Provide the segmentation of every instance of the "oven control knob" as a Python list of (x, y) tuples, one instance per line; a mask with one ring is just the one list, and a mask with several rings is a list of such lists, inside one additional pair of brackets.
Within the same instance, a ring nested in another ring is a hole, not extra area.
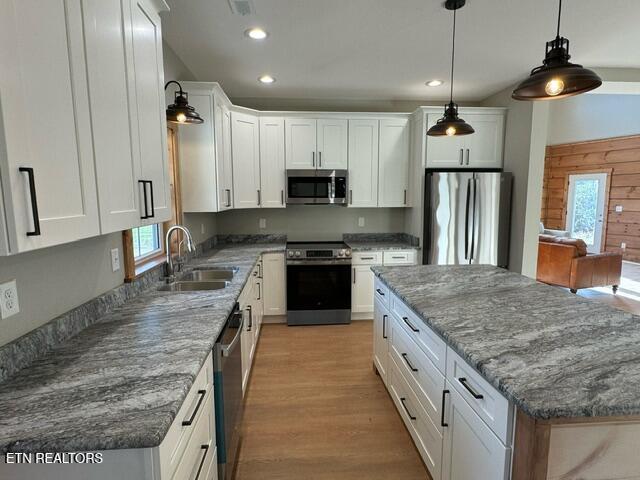
[(341, 249), (339, 252), (338, 256), (343, 257), (344, 257), (346, 253), (345, 249)]
[(299, 251), (295, 251), (295, 255), (296, 257), (300, 257), (301, 256), (301, 252)]
[(288, 256), (291, 257), (295, 256), (294, 255), (294, 252), (291, 250), (288, 251)]
[(345, 252), (345, 256), (349, 257), (350, 255), (351, 257), (351, 252), (348, 248)]

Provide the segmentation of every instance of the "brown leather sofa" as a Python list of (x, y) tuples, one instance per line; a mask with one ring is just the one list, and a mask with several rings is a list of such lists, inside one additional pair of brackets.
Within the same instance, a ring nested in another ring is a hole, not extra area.
[(587, 248), (585, 243), (582, 239), (564, 238), (547, 235), (539, 235), (539, 246), (537, 266), (537, 280), (544, 283), (565, 287), (570, 289), (572, 293), (576, 293), (578, 289), (585, 288), (611, 286), (616, 294), (620, 282), (622, 263), (622, 255), (618, 253), (587, 254)]

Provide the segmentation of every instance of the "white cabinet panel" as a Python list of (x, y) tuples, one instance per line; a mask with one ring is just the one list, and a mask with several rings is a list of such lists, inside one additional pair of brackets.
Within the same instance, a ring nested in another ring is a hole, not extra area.
[(349, 138), (348, 142), (349, 152), (349, 191), (348, 206), (353, 207), (376, 207), (378, 203), (378, 138), (379, 120), (349, 120)]
[(409, 151), (410, 131), (408, 119), (400, 118), (398, 119), (386, 119), (380, 120), (379, 139), (379, 180), (378, 207), (403, 207), (408, 206), (409, 190)]
[(232, 125), (232, 149), (234, 180), (234, 208), (255, 208), (259, 206), (260, 194), (260, 167), (259, 144), (259, 123), (257, 117), (247, 114), (233, 111), (231, 115)]
[[(2, 95), (2, 126), (4, 131), (0, 138), (0, 172), (10, 252), (17, 253), (76, 240), (100, 234), (87, 83), (81, 6), (79, 1), (5, 0), (0, 5), (0, 91)], [(29, 193), (28, 173), (19, 171), (20, 167), (33, 168), (41, 234), (27, 236), (35, 228), (32, 207), (34, 200)]]
[[(138, 181), (140, 174), (140, 165), (137, 132), (138, 126), (135, 109), (135, 81), (130, 72), (134, 71), (131, 38), (131, 12), (128, 0), (82, 0), (87, 56), (87, 68), (91, 106), (94, 155), (100, 212), (101, 234), (124, 230), (138, 225), (140, 221), (138, 190)], [(118, 96), (113, 92), (122, 92)]]
[[(427, 136), (426, 143), (426, 149), (427, 167), (432, 168), (459, 168), (463, 167), (465, 158), (464, 153), (464, 136)], [(427, 115), (427, 130), (437, 123), (437, 120), (443, 116), (439, 113), (431, 113)], [(466, 121), (466, 116), (463, 116)]]
[(373, 354), (374, 364), (385, 384), (387, 383), (387, 374), (389, 354), (389, 350), (390, 324), (391, 318), (388, 311), (381, 302), (376, 298), (375, 302), (373, 332)]
[(273, 254), (263, 254), (263, 261), (264, 299), (264, 315), (286, 315), (286, 280), (285, 259), (283, 253), (275, 253)]
[(285, 121), (285, 147), (286, 169), (307, 169), (316, 168), (316, 119), (292, 118), (287, 118)]
[(479, 168), (502, 168), (503, 164), (504, 115), (485, 114), (479, 115), (469, 114), (465, 119), (475, 128), (475, 133), (464, 137), (465, 147), (465, 165), (470, 167)]
[(443, 479), (452, 480), (467, 480), (473, 478), (477, 478), (501, 480), (509, 478), (509, 467), (510, 449), (504, 446), (489, 428), (460, 395), (447, 381), (448, 401), (445, 410), (445, 416), (447, 425), (444, 429), (443, 471)]
[(260, 117), (260, 173), (261, 207), (266, 208), (285, 208), (285, 203), (284, 195), (285, 189), (284, 123), (284, 119), (279, 117)]
[(317, 158), (316, 167), (322, 169), (347, 169), (347, 154), (348, 150), (347, 145), (347, 138), (348, 124), (346, 119), (319, 119), (317, 122)]
[(415, 249), (410, 251), (385, 251), (383, 257), (383, 263), (385, 266), (400, 265), (411, 265), (415, 264), (416, 257), (416, 253)]
[(225, 210), (233, 207), (233, 177), (232, 154), (231, 131), (231, 113), (227, 107), (222, 107), (222, 163), (222, 173), (218, 178), (222, 180), (219, 189), (224, 195), (224, 200), (219, 205), (220, 210)]
[[(217, 212), (216, 183), (216, 170), (215, 133), (214, 124), (216, 117), (214, 113), (214, 98), (209, 91), (189, 88), (185, 84), (184, 88), (188, 88), (190, 106), (194, 107), (205, 123), (198, 125), (186, 125), (178, 127), (178, 133), (180, 164), (181, 196), (183, 212)], [(170, 85), (172, 99), (174, 85)], [(219, 116), (222, 116), (221, 109), (216, 109)]]
[(160, 18), (150, 0), (133, 0), (131, 6), (133, 51), (136, 105), (138, 124), (138, 134), (141, 169), (141, 180), (151, 181), (148, 201), (153, 204), (151, 218), (142, 220), (143, 225), (168, 221), (172, 215), (166, 130), (166, 117), (164, 105), (164, 74)]
[(373, 312), (373, 301), (374, 297), (373, 293), (374, 289), (374, 274), (369, 265), (362, 266), (352, 266), (352, 304), (351, 311), (354, 313), (360, 313)]

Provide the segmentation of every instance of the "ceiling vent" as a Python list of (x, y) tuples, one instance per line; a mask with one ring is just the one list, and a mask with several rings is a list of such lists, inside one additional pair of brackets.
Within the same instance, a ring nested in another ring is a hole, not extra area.
[(233, 13), (237, 15), (244, 16), (255, 14), (255, 8), (252, 0), (228, 0), (230, 6)]

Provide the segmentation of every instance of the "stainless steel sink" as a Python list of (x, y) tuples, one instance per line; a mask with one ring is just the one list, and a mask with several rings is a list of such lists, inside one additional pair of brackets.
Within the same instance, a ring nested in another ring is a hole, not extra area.
[(158, 291), (178, 292), (187, 291), (207, 291), (223, 289), (230, 284), (228, 281), (219, 280), (215, 281), (183, 281), (179, 281), (164, 285), (158, 288)]
[(185, 274), (181, 277), (181, 281), (196, 281), (194, 282), (217, 280), (224, 280), (229, 281), (233, 279), (236, 270), (228, 269), (211, 269), (209, 270), (194, 270)]

